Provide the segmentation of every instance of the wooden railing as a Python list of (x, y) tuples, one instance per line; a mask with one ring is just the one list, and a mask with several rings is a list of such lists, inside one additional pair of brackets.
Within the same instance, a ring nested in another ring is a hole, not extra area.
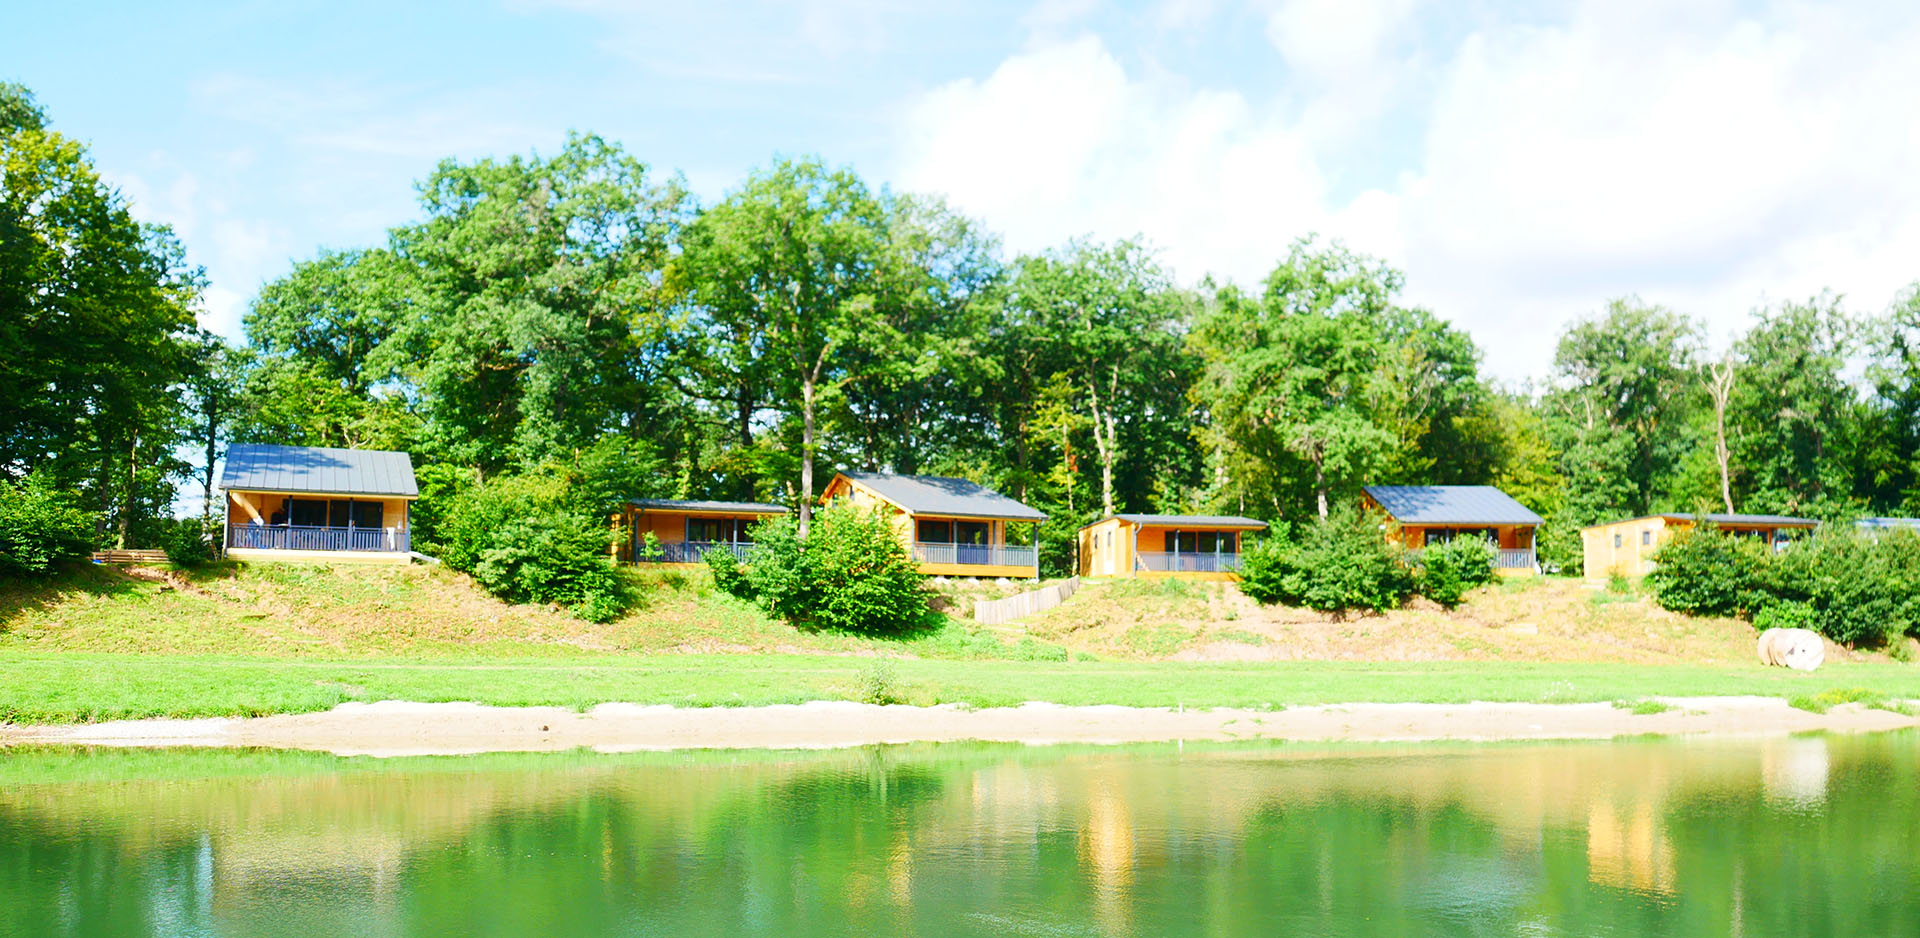
[(914, 546), (914, 556), (919, 562), (933, 564), (1028, 567), (1037, 569), (1037, 548), (1031, 546), (958, 544), (926, 542), (917, 542)]
[(738, 560), (745, 561), (755, 545), (749, 542), (684, 541), (680, 542), (662, 542), (658, 544), (659, 552), (652, 556), (644, 556), (644, 545), (635, 556), (635, 563), (699, 563), (704, 561), (705, 554), (712, 549), (730, 550)]
[(227, 547), (233, 549), (410, 552), (410, 533), (408, 529), (232, 524), (228, 526)]
[(1180, 552), (1157, 552), (1141, 551), (1136, 554), (1136, 569), (1151, 572), (1238, 572), (1241, 568), (1240, 554)]

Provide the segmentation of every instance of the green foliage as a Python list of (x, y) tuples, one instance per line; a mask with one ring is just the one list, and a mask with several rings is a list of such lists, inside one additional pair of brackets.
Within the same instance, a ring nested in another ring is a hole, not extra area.
[(1416, 577), (1401, 548), (1389, 542), (1383, 530), (1384, 518), (1342, 507), (1323, 520), (1301, 528), (1295, 538), (1272, 536), (1243, 555), (1241, 590), (1257, 601), (1307, 607), (1336, 614), (1397, 608), (1415, 591)]
[(896, 671), (890, 662), (882, 660), (875, 662), (862, 672), (856, 697), (858, 702), (879, 706), (896, 705), (904, 702)]
[(196, 568), (210, 563), (215, 557), (214, 546), (217, 536), (205, 520), (198, 518), (166, 519), (158, 525), (158, 546), (164, 550), (170, 562), (181, 567)]
[(702, 559), (708, 567), (715, 585), (720, 591), (742, 599), (753, 600), (755, 596), (751, 580), (739, 559), (730, 547), (713, 547), (704, 552)]
[(92, 549), (97, 516), (73, 505), (71, 497), (53, 488), (44, 475), (37, 475), (17, 484), (0, 478), (0, 576), (16, 577), (48, 574), (61, 563), (86, 559)]
[(1451, 609), (1457, 606), (1469, 590), (1490, 583), (1494, 576), (1494, 548), (1482, 539), (1463, 537), (1445, 543), (1426, 547), (1420, 554), (1419, 591), (1443, 607)]
[(1814, 536), (1772, 553), (1757, 541), (1709, 530), (1684, 532), (1659, 551), (1656, 570), (1647, 578), (1663, 608), (1692, 614), (1741, 615), (1754, 611), (1756, 627), (1813, 627), (1836, 643), (1878, 646), (1920, 629), (1920, 536), (1904, 530), (1870, 535), (1847, 525), (1829, 525)]
[(584, 619), (604, 622), (620, 617), (630, 600), (608, 555), (611, 532), (595, 513), (582, 510), (563, 479), (550, 476), (500, 477), (457, 496), (441, 526), (440, 559), (452, 569), (471, 574), (484, 588), (508, 601), (552, 603), (567, 606)]
[(754, 527), (755, 548), (746, 570), (746, 589), (734, 595), (750, 594), (771, 613), (797, 625), (872, 634), (899, 633), (925, 625), (932, 614), (924, 577), (883, 516), (841, 503), (827, 508), (815, 520), (807, 540), (800, 539), (795, 521), (780, 517)]
[(1655, 554), (1655, 568), (1645, 579), (1662, 608), (1693, 615), (1727, 616), (1745, 614), (1755, 606), (1767, 557), (1765, 545), (1753, 539), (1732, 537), (1702, 524), (1677, 534)]

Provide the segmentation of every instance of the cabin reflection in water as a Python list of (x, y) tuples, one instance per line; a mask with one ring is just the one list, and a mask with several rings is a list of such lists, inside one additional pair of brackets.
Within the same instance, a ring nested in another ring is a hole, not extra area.
[[(33, 935), (312, 934), (612, 934), (838, 934), (1177, 933), (1204, 919), (1221, 935), (1377, 932), (1457, 935), (1467, 920), (1517, 934), (1546, 921), (1555, 933), (1781, 934), (1817, 907), (1824, 935), (1890, 935), (1920, 920), (1913, 836), (1920, 827), (1920, 736), (1442, 746), (1052, 749), (988, 745), (883, 747), (828, 753), (684, 753), (486, 757), (476, 760), (344, 761), (270, 754), (125, 753), (89, 756), (87, 780), (0, 786), (0, 837), (22, 849), (0, 853), (1, 910)], [(113, 906), (121, 926), (63, 911), (57, 896), (80, 894)]]

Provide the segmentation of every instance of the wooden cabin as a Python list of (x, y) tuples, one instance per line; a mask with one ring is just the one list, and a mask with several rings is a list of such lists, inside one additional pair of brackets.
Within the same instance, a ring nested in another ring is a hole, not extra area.
[(410, 506), (419, 494), (409, 455), (405, 452), (251, 444), (237, 444), (228, 449), (221, 484), (227, 503), (225, 555), (237, 559), (408, 563), (411, 559)]
[(1038, 524), (1046, 519), (1046, 514), (979, 484), (959, 478), (845, 471), (836, 474), (820, 497), (823, 504), (843, 498), (855, 506), (887, 512), (903, 545), (911, 551), (924, 574), (950, 576), (1038, 578)]
[[(704, 555), (709, 549), (726, 548), (743, 560), (753, 545), (750, 529), (754, 524), (789, 513), (786, 507), (771, 503), (698, 500), (637, 499), (629, 501), (617, 520), (628, 532), (622, 543), (616, 547), (616, 556), (620, 561), (671, 566), (690, 566), (704, 563)], [(650, 556), (645, 548), (647, 535), (652, 533), (659, 552)]]
[(1776, 550), (1793, 538), (1803, 536), (1818, 526), (1817, 520), (1787, 516), (1744, 514), (1709, 514), (1700, 516), (1681, 514), (1654, 514), (1582, 528), (1583, 572), (1587, 579), (1603, 580), (1617, 574), (1632, 577), (1642, 576), (1652, 570), (1654, 554), (1678, 531), (1692, 528), (1700, 518), (1716, 529), (1740, 536), (1757, 538)]
[(1530, 576), (1539, 572), (1535, 541), (1536, 532), (1544, 519), (1496, 487), (1478, 485), (1398, 486), (1365, 486), (1364, 502), (1368, 508), (1384, 512), (1396, 523), (1396, 531), (1391, 535), (1412, 552), (1460, 537), (1480, 537), (1496, 548), (1495, 571), (1504, 576)]
[(1238, 581), (1244, 533), (1266, 530), (1266, 522), (1235, 516), (1115, 514), (1080, 528), (1078, 574), (1091, 577), (1168, 578)]

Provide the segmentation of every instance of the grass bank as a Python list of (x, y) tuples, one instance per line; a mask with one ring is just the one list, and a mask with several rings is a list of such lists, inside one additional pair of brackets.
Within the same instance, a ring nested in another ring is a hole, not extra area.
[(17, 723), (73, 723), (125, 718), (263, 715), (323, 710), (349, 700), (471, 701), (500, 706), (549, 705), (583, 709), (604, 702), (706, 706), (748, 706), (839, 699), (991, 707), (1037, 700), (1066, 705), (1275, 708), (1353, 702), (1594, 702), (1664, 696), (1766, 695), (1789, 699), (1839, 691), (1862, 691), (1890, 699), (1920, 699), (1920, 669), (1889, 663), (1840, 663), (1812, 674), (1757, 667), (1651, 666), (1614, 663), (1406, 663), (1284, 662), (1235, 663), (870, 659), (833, 655), (624, 655), (573, 659), (304, 660), (124, 654), (0, 652), (0, 720)]

